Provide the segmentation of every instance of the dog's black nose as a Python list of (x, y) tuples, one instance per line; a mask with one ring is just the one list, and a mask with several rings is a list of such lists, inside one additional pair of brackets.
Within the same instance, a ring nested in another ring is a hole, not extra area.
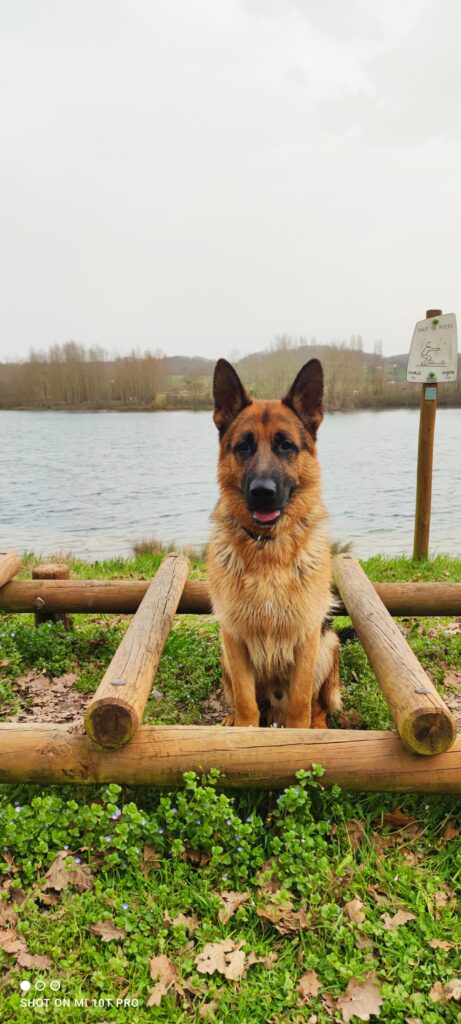
[(253, 501), (257, 502), (260, 501), (265, 502), (272, 501), (276, 494), (277, 488), (276, 483), (270, 478), (256, 478), (249, 484), (249, 493)]

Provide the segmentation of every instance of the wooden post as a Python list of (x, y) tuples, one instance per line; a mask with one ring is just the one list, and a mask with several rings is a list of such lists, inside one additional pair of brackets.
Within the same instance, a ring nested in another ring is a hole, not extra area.
[(117, 748), (127, 743), (134, 735), (140, 723), (158, 665), (190, 567), (189, 559), (184, 554), (169, 554), (163, 561), (150, 585), (87, 710), (85, 717), (85, 729), (90, 737), (103, 746)]
[[(38, 604), (43, 611), (55, 612), (66, 610), (72, 613), (117, 614), (132, 614), (137, 610), (150, 585), (144, 580), (73, 579), (59, 581), (44, 580), (40, 581), (22, 580), (13, 581), (0, 588), (0, 611), (15, 612), (33, 612)], [(396, 616), (461, 616), (461, 583), (396, 582), (371, 584), (390, 614)], [(206, 580), (187, 580), (177, 608), (178, 613), (207, 614), (211, 612), (210, 597)], [(336, 604), (335, 611), (338, 615), (347, 614), (344, 605)]]
[[(70, 570), (67, 565), (58, 563), (50, 563), (36, 566), (32, 569), (32, 579), (37, 580), (68, 580), (70, 575)], [(35, 602), (35, 609), (34, 613), (35, 625), (39, 626), (48, 621), (58, 622), (62, 622), (66, 630), (70, 629), (72, 624), (71, 619), (65, 610), (61, 612), (52, 612), (45, 610), (41, 599), (37, 598)]]
[[(426, 382), (421, 385), (420, 416), (418, 448), (416, 505), (413, 559), (428, 559), (429, 543), (431, 508), (433, 454), (437, 400), (437, 383)], [(426, 319), (435, 318), (442, 315), (442, 310), (430, 310), (426, 311)]]
[(333, 558), (333, 577), (387, 702), (403, 744), (411, 751), (422, 754), (440, 753), (450, 748), (456, 737), (456, 724), (453, 717), (378, 596), (356, 559), (346, 553)]
[(105, 749), (92, 742), (84, 733), (76, 734), (60, 724), (0, 724), (0, 783), (63, 784), (104, 784), (112, 782), (130, 785), (177, 787), (183, 785), (183, 773), (191, 770), (208, 773), (214, 767), (221, 772), (220, 787), (275, 789), (295, 784), (298, 771), (320, 763), (326, 770), (321, 782), (327, 787), (338, 783), (344, 790), (440, 793), (461, 793), (461, 738), (457, 739), (450, 751), (428, 757), (420, 757), (404, 750), (398, 736), (388, 731), (223, 728), (219, 726), (140, 726), (131, 742), (120, 750)]
[(22, 562), (20, 557), (15, 551), (11, 550), (4, 552), (0, 552), (0, 588), (5, 584), (10, 581), (15, 574), (22, 568)]

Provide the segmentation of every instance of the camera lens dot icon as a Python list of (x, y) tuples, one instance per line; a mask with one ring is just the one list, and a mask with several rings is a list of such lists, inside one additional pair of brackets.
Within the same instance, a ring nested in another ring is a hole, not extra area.
[(61, 985), (60, 981), (56, 980), (52, 980), (50, 983), (50, 989), (55, 992), (60, 990), (61, 986)]
[(31, 983), (27, 980), (25, 979), (20, 982), (20, 989), (24, 992), (28, 992), (31, 987)]
[(46, 985), (45, 981), (44, 981), (40, 979), (35, 982), (35, 989), (39, 991), (43, 991), (45, 989)]

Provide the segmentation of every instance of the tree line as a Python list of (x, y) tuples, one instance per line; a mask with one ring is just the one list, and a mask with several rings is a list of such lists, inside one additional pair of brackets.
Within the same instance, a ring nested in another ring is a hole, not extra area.
[[(54, 345), (46, 352), (31, 351), (28, 358), (20, 362), (0, 362), (0, 408), (53, 409), (212, 409), (212, 377), (214, 361), (196, 357), (166, 357), (159, 351), (133, 351), (127, 356), (113, 358), (100, 348), (85, 348), (70, 340), (62, 346)], [(353, 336), (349, 342), (318, 343), (316, 339), (296, 338), (284, 335), (277, 338), (265, 351), (243, 356), (234, 351), (232, 361), (250, 393), (262, 398), (281, 397), (287, 390), (301, 366), (310, 358), (317, 357), (323, 363), (325, 378), (325, 406), (329, 411), (365, 408), (376, 408), (419, 404), (420, 387), (406, 383), (407, 355), (383, 358), (382, 344), (377, 341), (373, 352), (365, 352), (361, 336)], [(446, 405), (461, 405), (461, 380), (439, 388), (439, 403)]]
[(7, 362), (0, 365), (0, 408), (60, 409), (70, 408), (74, 409), (155, 408), (157, 395), (163, 383), (165, 368), (162, 353), (146, 351), (142, 354), (134, 352), (127, 356), (111, 359), (102, 348), (86, 348), (70, 341), (61, 346), (53, 345), (46, 353), (32, 351), (27, 359), (21, 362)]

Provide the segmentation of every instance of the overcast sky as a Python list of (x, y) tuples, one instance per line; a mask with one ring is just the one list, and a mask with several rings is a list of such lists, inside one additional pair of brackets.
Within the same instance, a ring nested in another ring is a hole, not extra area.
[(461, 5), (452, 0), (110, 0), (0, 0), (0, 358), (16, 356), (70, 339), (124, 353), (135, 347), (216, 357), (265, 348), (278, 333), (342, 340), (360, 332), (368, 350), (382, 337), (385, 355), (408, 350), (415, 321), (431, 306), (459, 312), (461, 209)]

